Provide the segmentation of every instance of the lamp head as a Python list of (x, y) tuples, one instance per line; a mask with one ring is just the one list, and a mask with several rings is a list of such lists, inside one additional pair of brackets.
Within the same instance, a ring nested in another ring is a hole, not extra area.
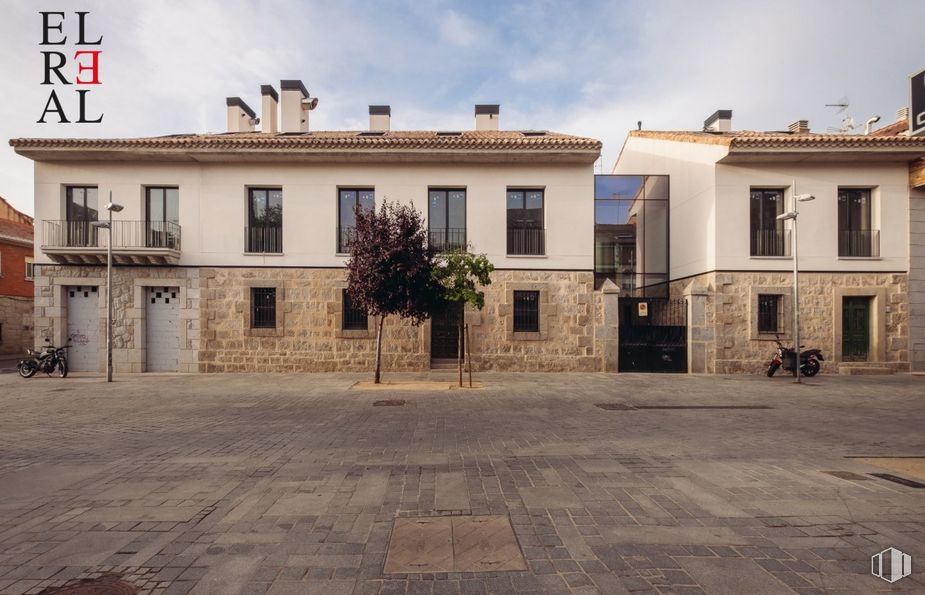
[(114, 212), (118, 212), (122, 211), (124, 207), (121, 205), (116, 203), (110, 202), (105, 205), (105, 208), (110, 211)]
[(797, 211), (791, 211), (778, 215), (776, 218), (777, 220), (782, 221), (793, 219), (796, 219), (797, 215)]
[(814, 200), (815, 200), (815, 196), (811, 194), (799, 194), (794, 197), (797, 201), (802, 202), (808, 202)]
[(109, 224), (108, 221), (93, 221), (90, 223), (91, 227), (107, 229), (109, 228)]

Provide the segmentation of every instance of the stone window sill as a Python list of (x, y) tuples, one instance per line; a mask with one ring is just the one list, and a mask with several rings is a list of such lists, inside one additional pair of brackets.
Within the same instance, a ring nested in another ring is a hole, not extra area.
[(792, 256), (750, 256), (750, 260), (785, 260), (789, 261), (792, 260)]
[(532, 332), (526, 332), (516, 331), (512, 333), (511, 340), (517, 340), (532, 341), (545, 340), (545, 335), (542, 331)]
[(284, 256), (286, 253), (278, 252), (271, 253), (267, 252), (244, 252), (243, 255), (246, 256)]
[(278, 327), (274, 328), (249, 328), (245, 330), (245, 335), (251, 337), (276, 337), (283, 336), (283, 329)]
[(866, 256), (839, 256), (837, 260), (846, 261), (878, 261), (882, 260), (882, 257), (876, 256), (864, 257)]
[(510, 258), (534, 259), (545, 259), (549, 257), (545, 255), (526, 255), (508, 254), (507, 257)]

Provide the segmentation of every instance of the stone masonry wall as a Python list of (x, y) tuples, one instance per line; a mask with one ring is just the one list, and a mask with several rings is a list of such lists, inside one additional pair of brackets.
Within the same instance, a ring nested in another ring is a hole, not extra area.
[(0, 336), (0, 354), (4, 355), (13, 354), (24, 354), (26, 349), (34, 347), (33, 322), (33, 298), (0, 296), (0, 325), (2, 325), (2, 336)]
[[(908, 276), (900, 273), (807, 273), (800, 273), (800, 299), (802, 307), (800, 322), (801, 343), (810, 348), (820, 348), (826, 360), (823, 364), (823, 372), (847, 371), (850, 367), (869, 366), (888, 368), (898, 371), (909, 371), (909, 321)], [(780, 339), (787, 345), (792, 344), (792, 274), (784, 272), (727, 272), (706, 274), (672, 284), (672, 296), (679, 297), (693, 288), (706, 294), (706, 325), (712, 328), (712, 348), (707, 348), (704, 370), (708, 373), (762, 373), (775, 351), (774, 336), (757, 333), (757, 294), (777, 294), (782, 296), (784, 311)], [(845, 296), (866, 296), (871, 298), (871, 349), (868, 363), (843, 362), (841, 356), (841, 302)]]
[[(341, 331), (342, 291), (346, 286), (344, 269), (205, 268), (201, 270), (203, 294), (201, 320), (203, 344), (199, 369), (204, 372), (369, 371), (374, 367), (376, 322), (371, 318), (367, 331)], [(596, 353), (594, 336), (595, 298), (592, 273), (535, 271), (496, 271), (486, 292), (486, 305), (483, 311), (470, 310), (465, 317), (470, 326), (471, 350), (475, 370), (549, 371), (596, 371), (602, 369), (603, 357)], [(384, 371), (419, 371), (430, 369), (430, 321), (415, 327), (396, 318), (387, 318), (384, 330), (382, 362)], [(512, 296), (515, 289), (540, 290), (540, 333), (513, 333)], [(277, 291), (277, 329), (250, 329), (250, 293), (254, 287), (274, 287)]]
[[(115, 372), (144, 372), (146, 351), (145, 306), (145, 291), (150, 286), (176, 286), (180, 288), (179, 325), (179, 372), (198, 372), (199, 334), (199, 269), (176, 267), (128, 267), (118, 266), (113, 268), (113, 368)], [(99, 287), (100, 314), (99, 337), (99, 370), (105, 371), (105, 330), (106, 313), (105, 294), (106, 270), (105, 266), (79, 266), (44, 265), (35, 267), (35, 335), (40, 339), (47, 337), (58, 346), (67, 341), (67, 306), (65, 287), (75, 285), (94, 285)]]

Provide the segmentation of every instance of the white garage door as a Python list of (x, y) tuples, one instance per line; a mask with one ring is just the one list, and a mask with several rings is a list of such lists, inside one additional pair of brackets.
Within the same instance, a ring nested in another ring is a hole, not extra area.
[(70, 370), (79, 371), (100, 371), (99, 335), (100, 319), (100, 304), (98, 288), (94, 286), (70, 286), (66, 288), (67, 294), (67, 331), (70, 344), (68, 351), (68, 366)]
[(146, 323), (147, 372), (176, 372), (178, 368), (179, 330), (179, 301), (178, 297), (179, 287), (151, 287), (148, 291), (146, 307), (147, 314)]

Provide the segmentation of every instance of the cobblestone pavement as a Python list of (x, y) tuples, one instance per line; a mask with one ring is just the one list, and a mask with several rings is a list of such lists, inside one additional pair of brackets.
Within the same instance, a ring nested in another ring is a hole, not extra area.
[[(140, 587), (143, 593), (348, 593), (789, 593), (925, 591), (925, 491), (868, 475), (888, 471), (855, 457), (925, 456), (925, 377), (819, 377), (799, 387), (786, 378), (625, 375), (480, 375), (484, 390), (405, 392), (348, 390), (361, 375), (133, 376), (108, 385), (96, 378), (0, 378), (0, 593), (35, 593), (82, 578), (113, 574)], [(485, 573), (383, 574), (393, 521), (400, 516), (504, 515), (510, 520), (529, 570)], [(891, 545), (912, 555), (914, 574), (891, 585), (870, 575), (870, 556)], [(752, 408), (629, 408), (620, 406), (745, 406)], [(405, 406), (373, 407), (374, 400), (405, 399)], [(914, 471), (919, 461), (904, 459), (904, 468)], [(857, 473), (843, 480), (826, 471)]]

